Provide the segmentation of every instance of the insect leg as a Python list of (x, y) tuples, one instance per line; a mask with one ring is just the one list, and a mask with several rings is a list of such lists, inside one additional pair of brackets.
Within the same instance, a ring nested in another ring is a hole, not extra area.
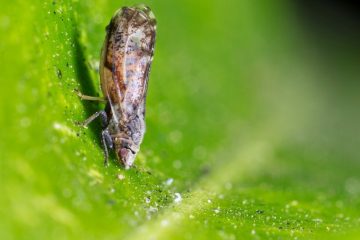
[(100, 111), (100, 115), (102, 128), (103, 128), (107, 127), (108, 123), (108, 119), (107, 115), (105, 111)]
[(108, 148), (113, 149), (113, 141), (110, 134), (109, 134), (108, 130), (103, 130), (101, 134), (101, 141), (103, 145), (104, 153), (104, 165), (107, 166), (108, 166), (108, 159), (109, 157)]
[(81, 100), (97, 101), (104, 102), (106, 102), (106, 99), (102, 97), (98, 97), (90, 96), (82, 94), (79, 90), (75, 89), (74, 92), (79, 96)]
[(81, 125), (85, 127), (90, 123), (96, 119), (96, 118), (100, 116), (101, 117), (102, 127), (106, 127), (108, 123), (107, 116), (106, 112), (103, 110), (101, 111), (99, 111), (90, 116), (89, 118), (84, 121)]

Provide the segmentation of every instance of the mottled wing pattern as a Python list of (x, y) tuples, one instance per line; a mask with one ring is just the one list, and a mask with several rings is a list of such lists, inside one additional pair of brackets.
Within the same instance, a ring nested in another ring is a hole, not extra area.
[(154, 19), (148, 13), (132, 8), (123, 8), (120, 12), (115, 14), (110, 24), (104, 46), (102, 56), (103, 61), (102, 77), (102, 88), (109, 101), (111, 106), (119, 106), (123, 118), (131, 117), (137, 109), (144, 109), (143, 105), (145, 101), (149, 71), (151, 65), (154, 48), (156, 24)]
[(127, 43), (125, 47), (124, 70), (124, 82), (125, 86), (124, 99), (124, 108), (126, 112), (130, 112), (136, 110), (140, 104), (144, 103), (147, 88), (148, 76), (152, 60), (154, 40), (155, 35), (153, 29), (149, 28), (149, 22), (147, 21), (138, 26), (140, 27), (130, 28), (131, 34), (127, 40)]

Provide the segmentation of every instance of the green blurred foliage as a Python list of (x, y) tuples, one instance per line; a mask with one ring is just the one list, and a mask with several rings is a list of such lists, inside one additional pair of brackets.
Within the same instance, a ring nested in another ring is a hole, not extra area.
[(355, 239), (359, 237), (360, 213), (360, 168), (358, 147), (360, 143), (359, 88), (359, 58), (354, 57), (352, 44), (346, 49), (326, 48), (326, 56), (296, 14), (296, 6), (287, 1), (143, 1), (153, 9), (158, 21), (158, 30), (155, 57), (151, 73), (147, 104), (147, 132), (134, 168), (126, 171), (112, 158), (111, 165), (105, 169), (99, 138), (100, 129), (98, 121), (85, 130), (75, 124), (104, 106), (80, 101), (73, 90), (78, 89), (89, 95), (100, 95), (97, 67), (106, 26), (115, 10), (122, 6), (133, 5), (136, 1), (109, 1), (101, 0), (79, 1), (2, 1), (0, 13), (0, 40), (1, 72), (0, 117), (1, 198), (0, 239), (221, 239), (344, 238)]

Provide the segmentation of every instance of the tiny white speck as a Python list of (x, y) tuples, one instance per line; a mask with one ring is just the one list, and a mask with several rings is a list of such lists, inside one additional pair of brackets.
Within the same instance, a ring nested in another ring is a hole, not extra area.
[(162, 220), (161, 222), (161, 226), (164, 227), (168, 226), (169, 225), (169, 221), (167, 220)]
[(173, 182), (173, 178), (170, 178), (166, 180), (165, 183), (166, 185), (170, 186)]
[(150, 206), (148, 210), (149, 213), (154, 213), (158, 211), (158, 208)]
[(253, 229), (251, 232), (252, 235), (255, 235), (256, 233), (255, 229), (254, 231)]
[(151, 199), (150, 201), (150, 198), (146, 197), (145, 200), (146, 203), (150, 203)]
[(76, 134), (72, 129), (65, 125), (61, 124), (57, 122), (54, 122), (53, 124), (53, 128), (58, 131), (65, 135), (74, 136), (76, 136)]
[(180, 203), (182, 201), (182, 197), (181, 197), (180, 193), (175, 193), (174, 196), (175, 194), (174, 202), (176, 203)]
[(209, 198), (207, 201), (208, 203), (212, 203), (212, 202)]
[(126, 177), (122, 174), (118, 174), (117, 177), (119, 180), (124, 180), (125, 178)]
[(318, 218), (311, 220), (317, 223), (319, 223), (323, 222), (323, 220), (319, 218)]

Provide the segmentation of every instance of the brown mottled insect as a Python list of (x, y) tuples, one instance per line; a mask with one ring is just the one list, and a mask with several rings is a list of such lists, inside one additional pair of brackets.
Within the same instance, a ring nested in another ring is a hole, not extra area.
[[(154, 15), (149, 7), (141, 5), (134, 7), (124, 7), (116, 12), (106, 29), (107, 33), (101, 53), (100, 71), (101, 87), (106, 103), (105, 110), (97, 112), (87, 119), (84, 123), (85, 126), (100, 116), (102, 120), (103, 132), (102, 130), (101, 138), (104, 149), (105, 161), (106, 166), (108, 163), (108, 148), (114, 149), (119, 160), (124, 164), (125, 168), (129, 168), (133, 163), (137, 154), (145, 132), (145, 105), (148, 83), (149, 74), (153, 56), (156, 30), (156, 21)], [(104, 101), (104, 99), (79, 94), (82, 99), (89, 100), (100, 100)]]

